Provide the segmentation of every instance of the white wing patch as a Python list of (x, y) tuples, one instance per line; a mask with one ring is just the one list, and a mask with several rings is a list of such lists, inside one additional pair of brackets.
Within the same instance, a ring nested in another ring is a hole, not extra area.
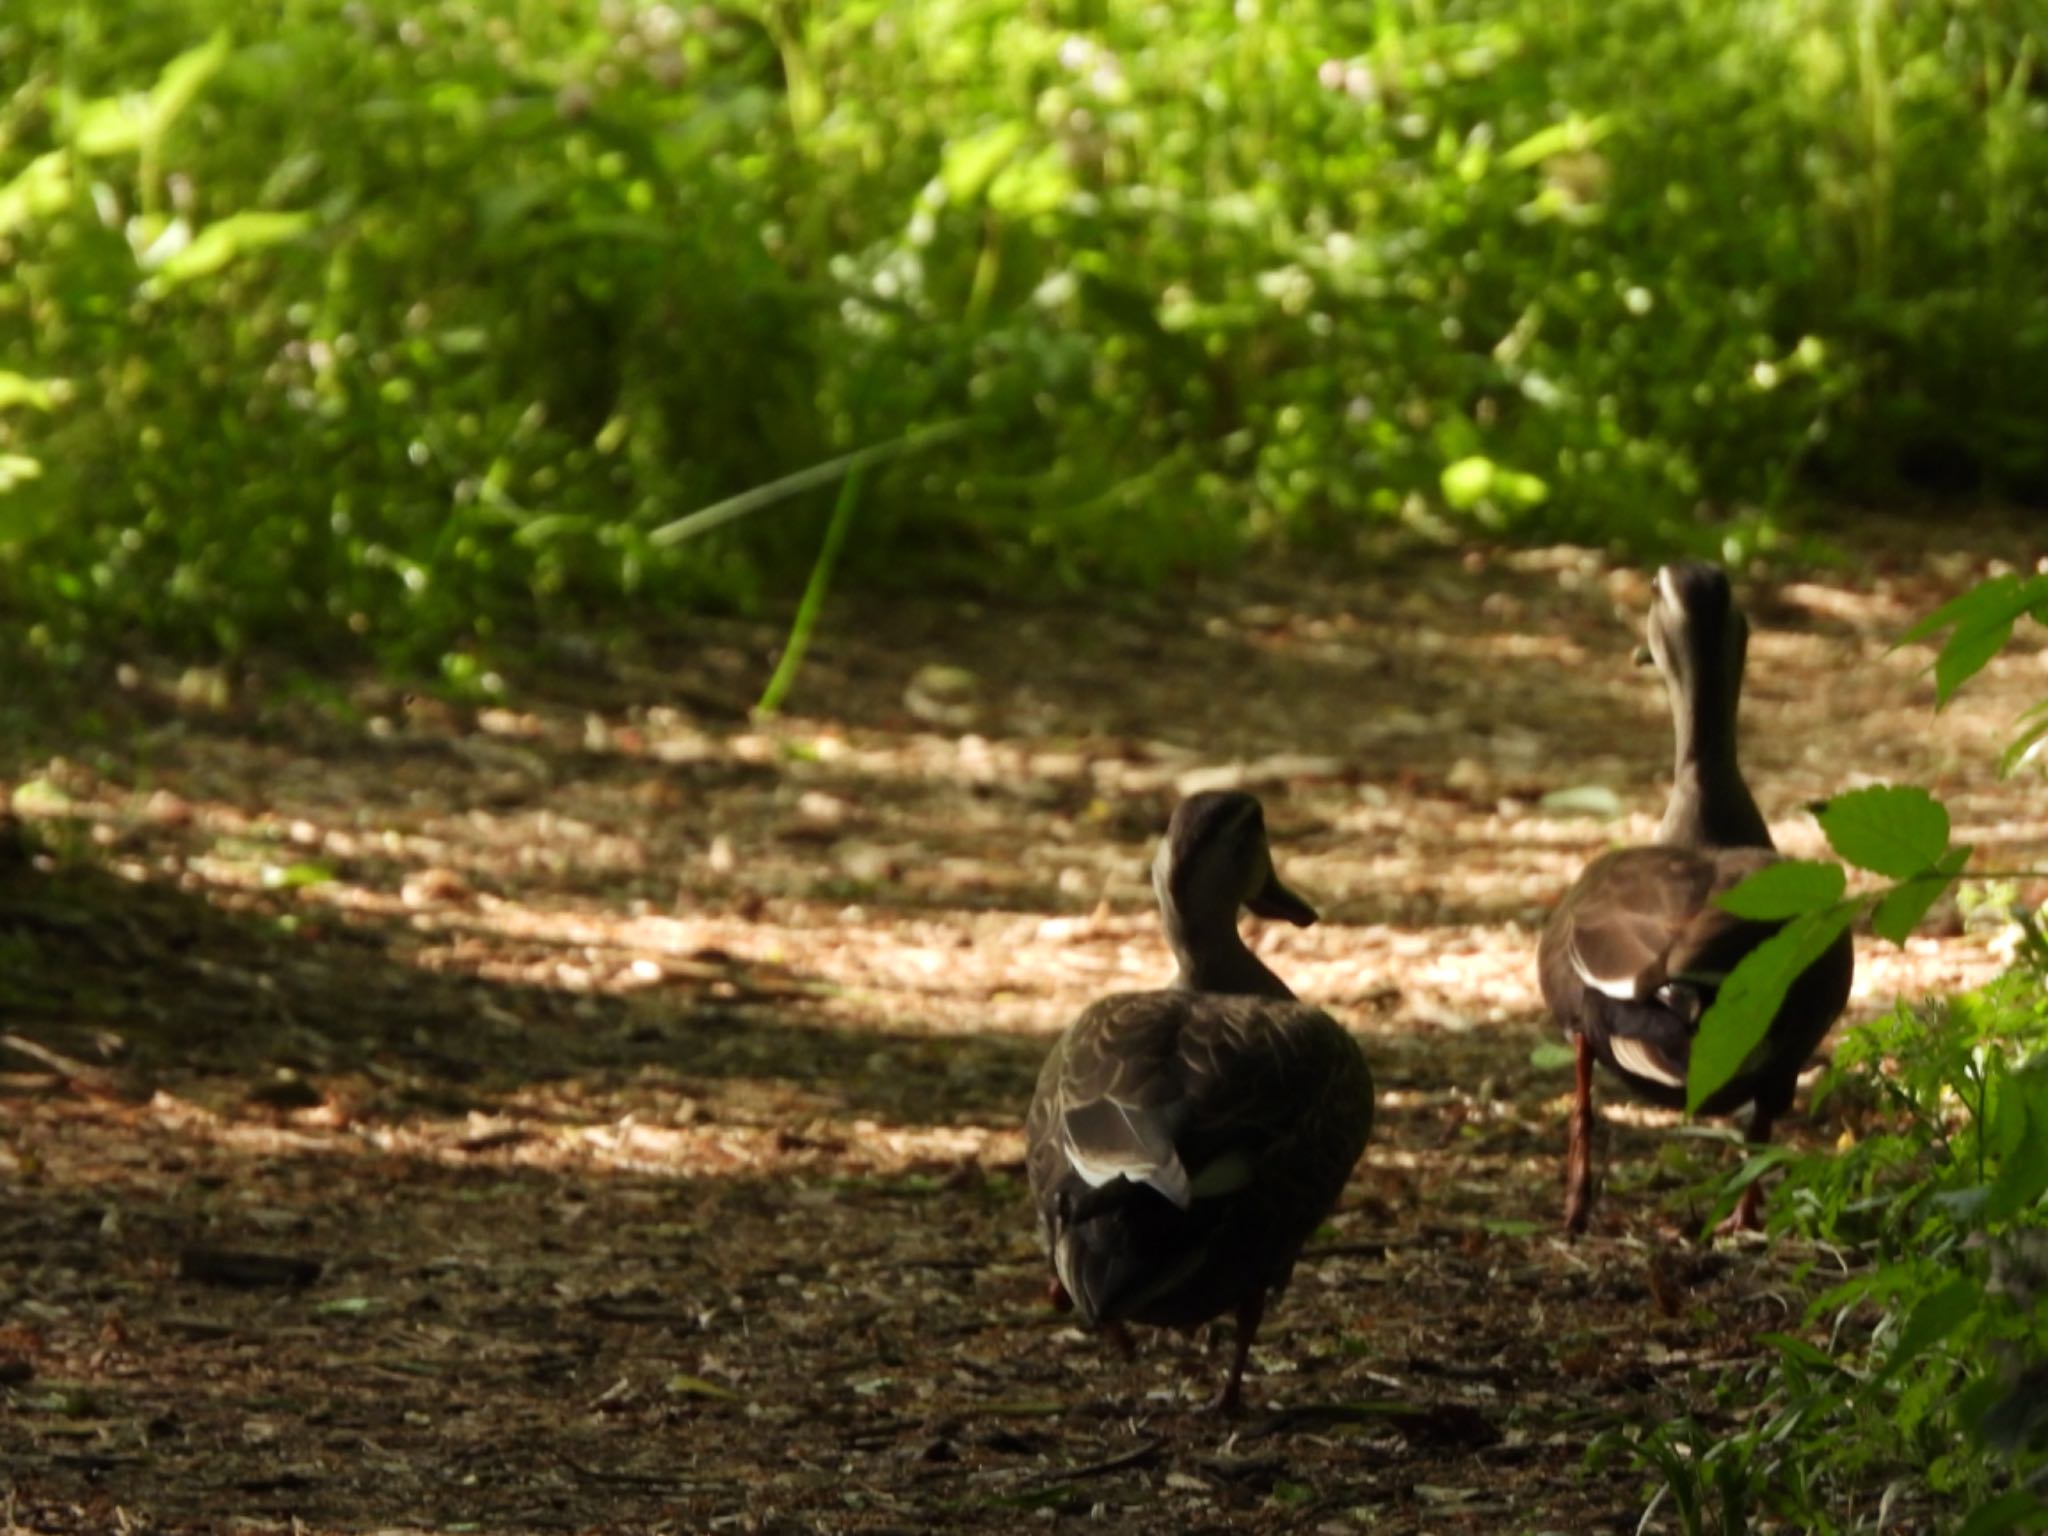
[(1181, 1209), (1187, 1209), (1193, 1197), (1189, 1176), (1175, 1149), (1149, 1117), (1136, 1117), (1124, 1106), (1108, 1100), (1098, 1100), (1069, 1112), (1062, 1125), (1062, 1148), (1073, 1170), (1092, 1187), (1100, 1187), (1120, 1178), (1151, 1186)]
[(1620, 977), (1604, 977), (1597, 974), (1586, 964), (1575, 942), (1569, 948), (1569, 957), (1573, 970), (1584, 984), (1601, 993), (1617, 1000), (1630, 1001), (1636, 998), (1637, 977), (1633, 973)]
[(1627, 1074), (1677, 1089), (1685, 1088), (1685, 1077), (1672, 1072), (1664, 1062), (1642, 1042), (1628, 1036), (1610, 1036), (1607, 1043), (1616, 1064)]

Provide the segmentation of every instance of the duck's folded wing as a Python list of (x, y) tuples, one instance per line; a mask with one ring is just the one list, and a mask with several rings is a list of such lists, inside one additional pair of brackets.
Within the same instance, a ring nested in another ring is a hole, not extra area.
[(1033, 1142), (1057, 1147), (1075, 1174), (1095, 1189), (1119, 1180), (1148, 1184), (1181, 1208), (1243, 1188), (1273, 1149), (1316, 1129), (1304, 1107), (1325, 1105), (1333, 1082), (1362, 1078), (1361, 1104), (1347, 1103), (1331, 1112), (1355, 1114), (1359, 1122), (1331, 1134), (1362, 1147), (1370, 1118), (1370, 1080), (1356, 1047), (1327, 1015), (1305, 1005), (1259, 998), (1161, 992), (1106, 999), (1084, 1014), (1041, 1080)]
[(1669, 1088), (1683, 1087), (1690, 1051), (1688, 1020), (1668, 1005), (1673, 954), (1701, 913), (1714, 879), (1713, 862), (1687, 850), (1639, 847), (1607, 855), (1594, 862), (1567, 895), (1547, 927), (1539, 947), (1539, 974), (1547, 1002), (1567, 1027), (1594, 1034), (1624, 1073)]
[(1572, 994), (1582, 989), (1622, 1001), (1649, 999), (1666, 979), (1669, 952), (1698, 914), (1713, 881), (1712, 863), (1683, 849), (1639, 848), (1612, 853), (1594, 862), (1566, 896), (1545, 932), (1540, 951), (1545, 991)]
[(1043, 1072), (1029, 1130), (1034, 1155), (1059, 1159), (1086, 1184), (1096, 1189), (1120, 1180), (1151, 1185), (1176, 1205), (1186, 1209), (1192, 1197), (1189, 1175), (1175, 1144), (1190, 1105), (1175, 1051), (1192, 994), (1148, 993), (1109, 997), (1091, 1006), (1064, 1038)]

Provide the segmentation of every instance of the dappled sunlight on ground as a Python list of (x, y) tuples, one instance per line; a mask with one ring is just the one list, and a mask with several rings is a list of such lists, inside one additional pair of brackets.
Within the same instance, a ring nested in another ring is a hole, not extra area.
[[(1634, 1483), (1587, 1483), (1578, 1457), (1598, 1425), (1672, 1410), (1673, 1361), (1741, 1363), (1792, 1281), (1762, 1252), (1693, 1249), (1703, 1181), (1737, 1154), (1609, 1092), (1604, 1234), (1574, 1248), (1554, 1239), (1565, 1090), (1533, 983), (1535, 932), (1587, 856), (1655, 828), (1670, 748), (1660, 685), (1631, 664), (1648, 578), (1581, 550), (1416, 559), (1344, 585), (1290, 571), (1106, 611), (925, 604), (831, 613), (786, 718), (748, 719), (776, 632), (727, 620), (484, 707), (409, 698), (379, 682), (315, 691), (257, 673), (221, 689), (133, 672), (96, 740), (13, 744), (12, 802), (44, 849), (41, 870), (0, 871), (8, 923), (0, 1210), (27, 1319), (0, 1347), (44, 1392), (0, 1436), (43, 1529), (104, 1529), (118, 1507), (173, 1529), (229, 1511), (264, 1521), (475, 1520), (494, 1528), (779, 1529), (867, 1529), (941, 1507), (957, 1529), (1007, 1529), (1029, 1509), (1152, 1501), (1175, 1526), (1262, 1527), (1274, 1487), (1334, 1478), (1389, 1531), (1499, 1528), (1497, 1495), (1566, 1529), (1634, 1523)], [(1092, 998), (1167, 977), (1146, 879), (1151, 847), (1177, 794), (1236, 783), (1263, 794), (1281, 869), (1324, 913), (1312, 929), (1256, 923), (1251, 941), (1303, 996), (1326, 1003), (1365, 1039), (1383, 1093), (1375, 1144), (1255, 1355), (1258, 1397), (1311, 1415), (1225, 1433), (1181, 1424), (1214, 1364), (1171, 1338), (1122, 1364), (1037, 1307), (1044, 1283), (1020, 1189), (1020, 1119), (1047, 1042)], [(1753, 785), (1788, 852), (1824, 851), (1806, 803), (1876, 779), (1927, 782), (1998, 869), (2048, 866), (2038, 784), (1998, 781), (1995, 750), (2019, 709), (2048, 692), (2044, 652), (2022, 646), (1935, 715), (1925, 649), (1886, 650), (1900, 627), (1968, 579), (1952, 557), (1756, 591), (1744, 743)], [(1948, 902), (1902, 951), (1862, 936), (1852, 1018), (1996, 972), (2005, 930)], [(304, 1293), (210, 1283), (190, 1254), (219, 1246), (307, 1256), (321, 1275)], [(1829, 1112), (1791, 1135), (1821, 1145), (1843, 1132)], [(1608, 815), (1546, 811), (1556, 791)]]

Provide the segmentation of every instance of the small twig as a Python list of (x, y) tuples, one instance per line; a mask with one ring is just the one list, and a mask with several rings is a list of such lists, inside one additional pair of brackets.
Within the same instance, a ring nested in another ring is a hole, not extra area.
[(72, 1058), (21, 1035), (10, 1033), (0, 1036), (0, 1045), (36, 1061), (67, 1079), (70, 1084), (95, 1092), (111, 1095), (116, 1094), (120, 1080), (115, 1073)]
[(1040, 1475), (1040, 1482), (1053, 1483), (1078, 1481), (1133, 1467), (1147, 1464), (1157, 1457), (1164, 1444), (1164, 1439), (1156, 1438), (1132, 1450), (1104, 1460), (1069, 1469), (1051, 1471)]

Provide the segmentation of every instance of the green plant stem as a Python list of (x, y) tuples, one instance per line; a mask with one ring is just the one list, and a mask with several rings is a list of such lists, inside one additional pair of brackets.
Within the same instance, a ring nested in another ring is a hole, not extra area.
[(776, 668), (755, 708), (762, 715), (776, 714), (793, 685), (830, 584), (831, 575), (857, 508), (862, 480), (862, 466), (856, 463), (848, 470)]
[(961, 419), (913, 431), (898, 439), (864, 448), (815, 464), (737, 494), (650, 531), (646, 542), (655, 547), (669, 546), (709, 532), (725, 524), (843, 476), (850, 476), (867, 467), (953, 440), (966, 432), (970, 424)]

